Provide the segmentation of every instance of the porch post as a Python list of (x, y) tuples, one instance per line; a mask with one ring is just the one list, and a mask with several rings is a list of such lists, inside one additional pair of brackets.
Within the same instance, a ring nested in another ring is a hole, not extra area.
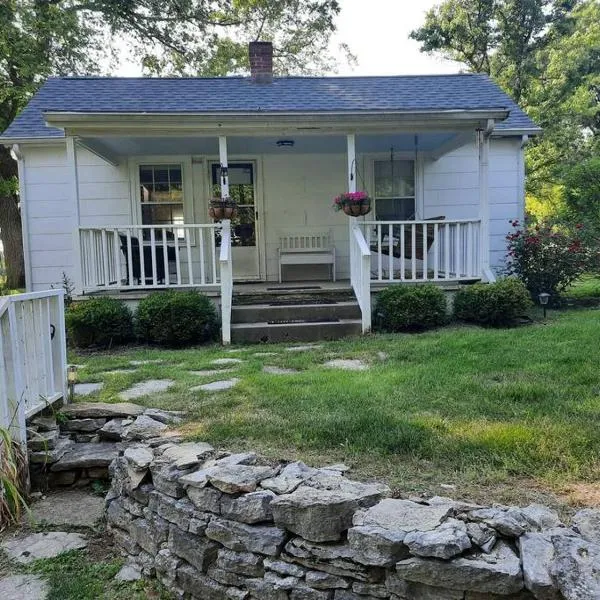
[(229, 197), (229, 181), (228, 168), (227, 145), (227, 140), (226, 136), (219, 136), (219, 152), (221, 172), (221, 179), (220, 183), (221, 187), (221, 198), (224, 199)]
[(495, 281), (495, 277), (490, 268), (490, 228), (489, 224), (490, 220), (489, 195), (489, 159), (490, 137), (494, 127), (494, 120), (489, 120), (485, 129), (479, 129), (477, 133), (479, 164), (479, 184), (480, 206), (480, 254), (482, 278), (486, 281)]
[(69, 172), (69, 177), (71, 201), (73, 208), (73, 267), (72, 280), (74, 288), (74, 295), (80, 295), (83, 293), (83, 285), (81, 251), (80, 233), (79, 229), (80, 225), (80, 208), (79, 189), (76, 139), (72, 136), (66, 136), (67, 165)]
[(356, 192), (356, 163), (355, 140), (355, 134), (347, 134), (347, 150), (348, 172), (348, 192)]

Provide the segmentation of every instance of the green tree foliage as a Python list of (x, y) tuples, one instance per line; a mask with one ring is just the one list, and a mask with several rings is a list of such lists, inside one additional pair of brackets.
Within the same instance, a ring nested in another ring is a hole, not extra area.
[(580, 217), (592, 226), (596, 232), (600, 231), (600, 155), (572, 167), (565, 176), (565, 197), (567, 209), (574, 215)]
[[(45, 79), (51, 75), (109, 73), (126, 49), (134, 53), (147, 75), (221, 75), (241, 73), (248, 69), (246, 43), (258, 39), (271, 40), (274, 45), (274, 67), (280, 73), (316, 73), (335, 66), (328, 46), (340, 8), (337, 0), (0, 0), (0, 132), (6, 128)], [(0, 231), (7, 257), (9, 286), (18, 288), (23, 282), (22, 242), (16, 181), (16, 165), (6, 149), (0, 149)], [(353, 59), (345, 48), (347, 59)]]
[(419, 41), (423, 52), (434, 52), (463, 64), (470, 71), (487, 73), (528, 112), (531, 117), (544, 129), (544, 135), (527, 147), (528, 193), (538, 201), (555, 200), (555, 193), (570, 167), (598, 153), (600, 145), (600, 3), (596, 0), (446, 0), (427, 13), (424, 25), (410, 35)]

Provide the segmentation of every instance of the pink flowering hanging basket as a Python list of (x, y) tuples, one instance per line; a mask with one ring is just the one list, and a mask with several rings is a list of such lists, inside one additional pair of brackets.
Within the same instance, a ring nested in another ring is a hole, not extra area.
[(357, 217), (368, 214), (371, 210), (371, 199), (366, 192), (350, 192), (341, 194), (334, 199), (334, 209), (338, 211), (341, 210), (348, 216)]

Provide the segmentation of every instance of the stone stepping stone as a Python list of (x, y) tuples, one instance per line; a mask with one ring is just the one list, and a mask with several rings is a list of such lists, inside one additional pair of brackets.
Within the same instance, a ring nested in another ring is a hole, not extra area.
[(77, 533), (57, 532), (53, 531), (51, 532), (36, 533), (19, 539), (10, 539), (3, 542), (1, 547), (9, 557), (22, 564), (28, 564), (38, 559), (42, 559), (53, 558), (59, 555), (72, 550), (86, 548), (87, 542), (83, 535)]
[(112, 370), (104, 371), (103, 374), (108, 375), (114, 375), (129, 374), (136, 373), (138, 369), (116, 369)]
[(131, 403), (114, 403), (92, 402), (84, 402), (66, 405), (60, 411), (70, 418), (74, 419), (93, 418), (135, 417), (143, 413), (145, 408), (139, 405)]
[(275, 375), (281, 375), (294, 374), (299, 372), (298, 370), (289, 368), (284, 368), (276, 366), (263, 366), (262, 372)]
[(304, 345), (292, 346), (284, 349), (288, 352), (304, 352), (319, 349), (323, 347), (322, 345), (316, 344), (312, 344), (308, 345)]
[(328, 361), (323, 365), (329, 368), (335, 368), (344, 370), (355, 371), (366, 371), (369, 367), (367, 364), (360, 360), (356, 359), (335, 359)]
[(239, 364), (245, 362), (241, 359), (237, 358), (220, 358), (212, 361), (211, 360), (211, 364), (218, 365), (228, 365)]
[(140, 580), (142, 576), (141, 567), (135, 564), (125, 564), (115, 576), (115, 581), (126, 582), (132, 582)]
[(379, 360), (384, 361), (388, 359), (389, 357), (389, 355), (387, 353), (380, 351), (376, 353)]
[(154, 359), (152, 360), (135, 360), (129, 361), (129, 364), (133, 366), (142, 366), (152, 364), (159, 364), (163, 362), (163, 360), (161, 359)]
[(233, 378), (229, 380), (225, 380), (217, 381), (202, 385), (191, 388), (189, 390), (193, 392), (198, 391), (213, 392), (224, 391), (233, 388), (239, 382), (239, 378)]
[(191, 375), (201, 377), (219, 375), (223, 373), (229, 373), (234, 371), (236, 369), (231, 368), (227, 369), (211, 369), (195, 371), (189, 371), (188, 373)]
[(51, 467), (51, 472), (66, 471), (70, 471), (79, 469), (96, 468), (107, 468), (114, 459), (118, 457), (119, 453), (116, 443), (108, 442), (87, 442), (85, 443), (77, 443), (70, 445), (66, 453), (56, 462)]
[(37, 575), (12, 575), (0, 579), (0, 597), (9, 600), (46, 600), (49, 593), (49, 588), (47, 582)]
[(276, 352), (256, 352), (252, 354), (252, 356), (257, 357), (267, 357), (276, 356), (279, 354)]
[(165, 380), (149, 380), (137, 383), (130, 388), (120, 393), (119, 397), (124, 400), (130, 400), (157, 393), (164, 392), (175, 384), (175, 381), (169, 379)]
[(104, 499), (100, 496), (91, 494), (83, 490), (72, 489), (52, 493), (46, 497), (34, 503), (31, 507), (31, 516), (36, 523), (45, 524), (53, 526), (62, 526), (93, 527), (102, 520), (104, 513)]
[(100, 391), (104, 385), (101, 381), (97, 383), (81, 383), (75, 384), (74, 389), (74, 394), (78, 396), (87, 396)]

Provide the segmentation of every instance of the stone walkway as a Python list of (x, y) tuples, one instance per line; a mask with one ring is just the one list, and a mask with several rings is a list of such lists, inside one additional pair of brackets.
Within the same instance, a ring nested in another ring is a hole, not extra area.
[(281, 375), (294, 374), (300, 372), (296, 369), (288, 368), (284, 368), (276, 366), (271, 366), (265, 365), (262, 370), (264, 373), (277, 375)]
[(233, 378), (228, 380), (221, 380), (197, 386), (190, 388), (190, 391), (194, 392), (196, 391), (213, 392), (224, 391), (232, 388), (238, 384), (240, 380), (237, 378)]
[(11, 575), (0, 580), (0, 597), (4, 600), (44, 600), (48, 597), (49, 591), (47, 582), (38, 576), (34, 575)]
[(87, 547), (87, 542), (84, 536), (78, 533), (72, 533), (56, 531), (36, 533), (24, 537), (15, 539), (7, 539), (2, 543), (1, 547), (10, 558), (22, 564), (28, 564), (38, 559), (45, 559), (55, 557), (65, 552), (76, 549), (81, 549)]
[(93, 528), (102, 520), (104, 508), (104, 499), (100, 496), (92, 495), (84, 490), (71, 489), (55, 492), (34, 503), (31, 508), (31, 515), (36, 524), (43, 524), (53, 526), (63, 526), (67, 525)]
[(367, 364), (360, 360), (356, 359), (335, 359), (325, 362), (324, 366), (331, 368), (333, 368), (354, 371), (363, 371), (368, 369), (369, 367)]
[(103, 388), (104, 384), (101, 382), (97, 383), (79, 383), (75, 384), (74, 389), (74, 394), (78, 396), (86, 396), (90, 395), (99, 391)]
[(148, 380), (137, 383), (130, 388), (120, 393), (119, 397), (124, 400), (130, 400), (165, 391), (174, 385), (176, 381), (167, 379), (168, 380)]

